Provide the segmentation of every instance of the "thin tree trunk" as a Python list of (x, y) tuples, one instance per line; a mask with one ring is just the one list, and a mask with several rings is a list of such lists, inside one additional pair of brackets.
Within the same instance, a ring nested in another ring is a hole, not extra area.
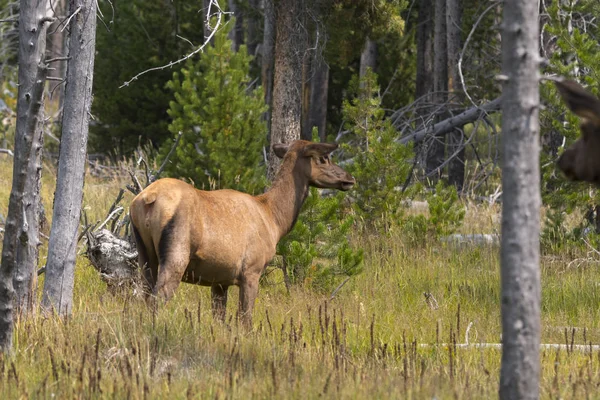
[(267, 137), (269, 144), (271, 141), (271, 125), (272, 103), (273, 89), (274, 67), (275, 37), (275, 12), (273, 0), (263, 0), (264, 18), (263, 43), (261, 49), (262, 61), (261, 72), (265, 103), (268, 107), (265, 116), (267, 124)]
[(33, 311), (37, 285), (37, 271), (38, 267), (41, 223), (41, 215), (43, 211), (40, 194), (41, 186), (43, 136), (43, 107), (39, 112), (37, 129), (33, 132), (33, 143), (28, 164), (27, 178), (24, 191), (24, 213), (27, 229), (27, 240), (19, 240), (17, 247), (17, 264), (14, 273), (13, 281), (16, 297), (16, 306), (19, 314), (24, 315)]
[[(419, 5), (417, 24), (416, 42), (417, 48), (417, 68), (416, 77), (415, 98), (424, 103), (430, 103), (432, 99), (428, 95), (432, 94), (433, 88), (433, 5), (432, 0), (420, 0)], [(430, 112), (430, 107), (420, 105), (416, 112), (418, 121), (416, 125), (417, 130), (423, 128)], [(420, 141), (415, 144), (415, 152), (419, 165), (425, 165), (426, 161), (426, 146)]]
[(233, 12), (233, 16), (235, 17), (235, 25), (229, 35), (230, 40), (232, 40), (232, 49), (237, 52), (240, 45), (244, 43), (243, 29), (244, 19), (242, 9), (238, 4), (237, 0), (229, 0), (228, 3), (230, 12)]
[[(301, 113), (302, 67), (305, 39), (299, 16), (303, 9), (304, 1), (288, 0), (278, 0), (275, 4), (276, 26), (275, 61), (275, 69), (273, 89), (273, 99), (271, 133), (271, 143), (289, 143), (300, 138), (301, 130)], [(280, 166), (280, 160), (273, 154), (271, 148), (268, 169), (268, 177), (272, 180)]]
[(6, 353), (12, 352), (13, 326), (13, 303), (15, 296), (13, 281), (17, 263), (26, 261), (19, 259), (20, 249), (28, 248), (32, 252), (26, 251), (27, 261), (30, 265), (23, 268), (29, 269), (37, 267), (37, 253), (38, 237), (31, 234), (37, 234), (38, 227), (33, 227), (36, 221), (29, 221), (23, 217), (29, 214), (29, 208), (33, 205), (27, 203), (33, 198), (25, 191), (35, 188), (35, 184), (27, 183), (31, 179), (35, 180), (36, 174), (31, 174), (33, 164), (30, 160), (40, 151), (41, 144), (34, 139), (39, 136), (45, 82), (48, 70), (44, 63), (46, 42), (46, 29), (51, 19), (46, 17), (47, 1), (22, 0), (20, 4), (19, 27), (19, 56), (17, 115), (13, 168), (13, 181), (6, 220), (0, 269), (0, 350)]
[[(47, 33), (47, 59), (62, 57), (66, 57), (67, 53), (66, 44), (66, 30), (61, 30), (61, 23), (66, 18), (67, 4), (67, 0), (54, 0), (49, 11), (49, 15), (53, 14), (56, 19), (49, 27)], [(50, 85), (51, 99), (57, 101), (59, 110), (62, 109), (64, 101), (64, 82), (53, 81)], [(48, 73), (49, 77), (61, 79), (65, 79), (66, 69), (66, 61), (54, 62), (51, 69)], [(60, 116), (58, 116), (57, 120), (60, 120)]]
[(247, 44), (248, 54), (256, 57), (256, 50), (258, 45), (260, 41), (259, 35), (260, 27), (259, 19), (260, 13), (260, 0), (249, 0), (249, 6), (250, 10), (246, 18), (247, 34), (246, 40)]
[(503, 196), (501, 253), (501, 267), (502, 355), (499, 394), (501, 399), (537, 399), (539, 395), (540, 361), (539, 356), (540, 334), (540, 282), (539, 259), (540, 209), (539, 134), (538, 112), (539, 108), (539, 59), (538, 0), (507, 0), (504, 5), (502, 44), (502, 71), (508, 78), (503, 90), (503, 105), (502, 128), (503, 155), (502, 174)]
[[(435, 4), (434, 45), (434, 59), (433, 88), (435, 95), (435, 102), (439, 114), (435, 117), (438, 122), (445, 119), (445, 113), (441, 113), (440, 109), (444, 108), (448, 99), (447, 95), (448, 85), (448, 70), (447, 66), (448, 62), (446, 28), (446, 0), (435, 0)], [(444, 161), (445, 147), (445, 137), (436, 136), (431, 139), (427, 154), (426, 174), (434, 173)], [(436, 181), (442, 173), (438, 170), (436, 174), (432, 175), (432, 181)]]
[[(448, 90), (451, 95), (454, 102), (459, 102), (463, 99), (458, 68), (458, 62), (462, 44), (461, 39), (461, 25), (462, 17), (461, 0), (447, 0), (446, 7), (446, 16), (448, 67)], [(455, 186), (457, 191), (461, 191), (464, 185), (465, 169), (465, 149), (463, 137), (464, 133), (462, 126), (447, 136), (448, 144), (448, 155), (458, 152), (457, 156), (448, 163), (448, 177), (449, 183)]]
[(72, 300), (77, 241), (83, 189), (90, 111), (92, 100), (92, 89), (95, 46), (96, 14), (96, 0), (70, 0), (70, 13), (81, 10), (70, 19), (69, 61), (67, 68), (67, 85), (65, 91), (65, 103), (57, 179), (57, 185), (54, 202), (53, 218), (49, 242), (48, 257), (42, 303), (44, 308), (56, 311), (61, 315), (70, 313), (72, 309)]
[(323, 57), (315, 53), (315, 57), (313, 63), (313, 67), (314, 73), (311, 80), (310, 118), (310, 123), (311, 129), (315, 126), (317, 127), (320, 140), (322, 142), (326, 142), (326, 123), (328, 99), (329, 67), (323, 58)]
[(303, 56), (302, 69), (302, 80), (301, 91), (302, 95), (301, 116), (301, 139), (310, 141), (312, 138), (312, 126), (310, 123), (310, 116), (311, 102), (310, 104), (312, 84), (311, 84), (313, 71), (312, 68), (312, 55), (307, 53)]
[(372, 72), (376, 72), (377, 62), (377, 45), (374, 41), (367, 37), (363, 50), (361, 54), (359, 70), (359, 76), (362, 78), (366, 73), (369, 68)]

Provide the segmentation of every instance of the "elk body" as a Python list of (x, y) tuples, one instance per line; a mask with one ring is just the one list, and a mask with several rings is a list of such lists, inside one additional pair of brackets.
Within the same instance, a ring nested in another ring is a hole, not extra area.
[(295, 141), (290, 144), (277, 144), (273, 146), (274, 153), (284, 160), (271, 188), (264, 194), (255, 196), (232, 190), (201, 191), (180, 180), (166, 178), (154, 182), (134, 198), (129, 210), (139, 255), (139, 259), (148, 293), (169, 300), (181, 281), (211, 287), (213, 315), (224, 321), (229, 285), (239, 285), (239, 313), (245, 326), (250, 326), (252, 309), (258, 292), (259, 279), (269, 261), (274, 257), (278, 241), (292, 229), (311, 186), (348, 191), (355, 182), (351, 175), (330, 161), (329, 155), (338, 145)]
[(563, 80), (554, 82), (568, 107), (577, 115), (582, 118), (581, 125), (581, 137), (560, 156), (556, 165), (570, 180), (600, 184), (600, 100), (577, 83), (571, 80)]

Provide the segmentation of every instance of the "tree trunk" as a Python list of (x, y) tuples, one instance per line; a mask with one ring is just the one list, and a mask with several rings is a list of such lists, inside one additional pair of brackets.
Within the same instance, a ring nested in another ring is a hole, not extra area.
[[(434, 49), (434, 59), (433, 88), (435, 95), (435, 103), (439, 111), (443, 110), (448, 99), (448, 59), (446, 29), (446, 0), (435, 0), (435, 4)], [(426, 170), (427, 175), (433, 172), (444, 162), (445, 141), (444, 137), (434, 137), (431, 141), (428, 150)], [(445, 113), (438, 111), (436, 118), (438, 122), (445, 119)], [(441, 171), (437, 171), (433, 176), (433, 181), (441, 175)]]
[(503, 193), (501, 255), (502, 356), (499, 394), (501, 399), (538, 399), (539, 393), (540, 360), (539, 356), (540, 334), (540, 285), (539, 252), (540, 215), (539, 124), (538, 120), (539, 102), (539, 59), (538, 0), (507, 0), (504, 5), (502, 41), (502, 70), (508, 78), (503, 89), (502, 139), (503, 147), (502, 181)]
[(302, 95), (301, 116), (301, 139), (309, 141), (312, 140), (312, 126), (310, 123), (310, 116), (311, 102), (310, 104), (312, 84), (311, 84), (313, 71), (312, 70), (312, 64), (313, 60), (310, 53), (315, 53), (314, 51), (312, 52), (308, 52), (304, 55), (302, 65), (302, 78), (301, 91)]
[(261, 51), (262, 55), (261, 77), (264, 94), (265, 103), (268, 107), (265, 116), (267, 124), (267, 137), (269, 144), (271, 141), (271, 124), (274, 66), (275, 36), (275, 12), (273, 0), (263, 0), (264, 16), (263, 42)]
[(317, 127), (320, 140), (322, 142), (326, 142), (326, 123), (328, 99), (329, 67), (323, 58), (323, 57), (316, 53), (313, 62), (313, 75), (311, 81), (310, 116), (310, 123), (311, 129), (315, 126)]
[(61, 315), (70, 313), (72, 308), (73, 283), (78, 231), (82, 199), (90, 112), (92, 100), (92, 89), (95, 46), (96, 14), (96, 0), (70, 0), (70, 14), (80, 9), (70, 20), (69, 59), (67, 69), (67, 85), (65, 89), (65, 103), (54, 206), (42, 303), (44, 308), (56, 311)]
[[(276, 26), (275, 61), (275, 69), (273, 89), (273, 98), (271, 132), (271, 144), (280, 143), (287, 143), (300, 138), (301, 130), (301, 112), (302, 68), (304, 49), (302, 48), (305, 42), (303, 29), (300, 23), (299, 16), (303, 9), (304, 1), (288, 0), (278, 0), (275, 4)], [(280, 161), (273, 153), (271, 148), (268, 169), (268, 177), (272, 180), (280, 166)]]
[[(52, 7), (50, 11), (56, 19), (48, 28), (47, 47), (47, 58), (50, 59), (60, 57), (66, 57), (67, 53), (66, 46), (66, 30), (61, 30), (61, 22), (66, 18), (67, 4), (66, 0), (53, 1)], [(56, 99), (59, 110), (62, 109), (64, 102), (64, 82), (53, 81), (50, 85), (51, 99)], [(53, 62), (52, 69), (47, 73), (50, 77), (55, 78), (64, 79), (66, 71), (66, 61)], [(58, 116), (57, 120), (60, 120), (60, 116)]]
[[(419, 102), (427, 104), (431, 102), (430, 94), (432, 93), (433, 89), (433, 13), (432, 15), (433, 4), (432, 0), (420, 0), (418, 14), (416, 39), (417, 53), (417, 65), (416, 78), (415, 97)], [(419, 105), (416, 113), (417, 120), (416, 129), (422, 129), (430, 112), (430, 106)], [(426, 146), (420, 141), (414, 145), (417, 160), (420, 165), (424, 165), (426, 161)]]
[(235, 25), (229, 35), (230, 40), (232, 40), (232, 49), (237, 52), (240, 45), (244, 43), (243, 29), (244, 17), (241, 8), (236, 0), (228, 0), (229, 11), (232, 12), (235, 19)]
[[(463, 97), (458, 67), (458, 63), (462, 44), (461, 39), (461, 30), (462, 12), (460, 0), (447, 0), (446, 7), (447, 50), (448, 58), (448, 90), (454, 102), (461, 102)], [(448, 154), (451, 155), (458, 152), (457, 156), (448, 163), (448, 173), (449, 183), (455, 186), (457, 191), (461, 191), (464, 185), (465, 169), (465, 149), (463, 137), (464, 132), (462, 126), (447, 136), (448, 144)]]
[(256, 50), (258, 45), (260, 41), (259, 35), (260, 27), (259, 19), (260, 15), (260, 0), (249, 0), (249, 7), (250, 9), (246, 18), (247, 32), (247, 36), (246, 38), (248, 54), (252, 55), (253, 57), (256, 56)]
[(361, 54), (359, 71), (359, 75), (361, 78), (365, 75), (367, 70), (369, 69), (373, 72), (376, 72), (377, 60), (377, 44), (368, 37), (365, 42), (365, 45)]
[[(13, 324), (13, 302), (15, 295), (13, 280), (17, 264), (26, 262), (30, 265), (23, 265), (25, 271), (37, 267), (37, 251), (38, 239), (37, 235), (38, 227), (33, 227), (37, 220), (30, 221), (23, 217), (29, 216), (31, 207), (36, 205), (27, 203), (35, 196), (25, 191), (34, 189), (37, 185), (28, 181), (35, 180), (37, 173), (32, 174), (35, 164), (34, 160), (42, 145), (35, 140), (40, 134), (41, 114), (43, 110), (43, 95), (48, 66), (44, 65), (47, 24), (52, 21), (46, 17), (47, 1), (22, 0), (20, 4), (19, 27), (19, 56), (17, 115), (15, 137), (13, 175), (13, 181), (6, 220), (0, 269), (0, 350), (7, 353), (12, 352)], [(18, 259), (25, 254), (26, 260)]]

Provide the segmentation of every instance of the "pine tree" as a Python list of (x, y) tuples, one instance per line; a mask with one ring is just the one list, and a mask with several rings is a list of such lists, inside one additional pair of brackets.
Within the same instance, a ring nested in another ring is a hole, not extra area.
[[(265, 185), (265, 174), (263, 162), (263, 153), (266, 142), (266, 127), (260, 116), (265, 110), (261, 89), (257, 87), (252, 88), (249, 73), (251, 58), (243, 44), (236, 53), (231, 48), (231, 41), (227, 39), (228, 31), (223, 29), (216, 34), (213, 47), (208, 47), (198, 61), (189, 61), (184, 69), (173, 74), (173, 79), (166, 85), (175, 93), (168, 112), (172, 120), (168, 130), (175, 135), (182, 131), (180, 143), (170, 159), (165, 171), (167, 175), (191, 179), (198, 188), (229, 188), (256, 194), (262, 191)], [(165, 157), (172, 145), (170, 141), (163, 145), (160, 151), (161, 158)]]

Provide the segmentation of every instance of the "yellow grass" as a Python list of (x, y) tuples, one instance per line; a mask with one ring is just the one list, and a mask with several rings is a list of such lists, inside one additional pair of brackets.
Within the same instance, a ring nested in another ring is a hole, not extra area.
[[(401, 237), (370, 237), (353, 238), (365, 249), (365, 272), (351, 279), (331, 301), (328, 295), (297, 286), (288, 294), (277, 271), (265, 278), (256, 304), (253, 331), (246, 334), (236, 323), (237, 289), (231, 289), (227, 324), (215, 323), (211, 317), (209, 289), (182, 284), (173, 301), (153, 312), (140, 300), (125, 294), (112, 296), (84, 256), (77, 259), (73, 315), (66, 320), (38, 315), (16, 322), (14, 357), (0, 360), (0, 398), (262, 398), (471, 398), (476, 399), (496, 397), (501, 352), (494, 349), (462, 349), (437, 343), (464, 343), (468, 326), (470, 343), (500, 341), (499, 270), (498, 247), (469, 247), (458, 249), (436, 241), (411, 249)], [(600, 344), (598, 256), (579, 252), (580, 263), (557, 253), (542, 258), (543, 295), (542, 340), (546, 343)], [(600, 352), (550, 350), (542, 352), (542, 398), (593, 398), (600, 383)], [(123, 182), (86, 178), (84, 205), (91, 220), (101, 220)], [(469, 203), (461, 233), (499, 233), (499, 207)], [(10, 186), (10, 160), (0, 155), (0, 212), (5, 216)], [(54, 178), (51, 168), (44, 169), (44, 202), (50, 218)], [(425, 299), (424, 293), (430, 294), (438, 306)]]

